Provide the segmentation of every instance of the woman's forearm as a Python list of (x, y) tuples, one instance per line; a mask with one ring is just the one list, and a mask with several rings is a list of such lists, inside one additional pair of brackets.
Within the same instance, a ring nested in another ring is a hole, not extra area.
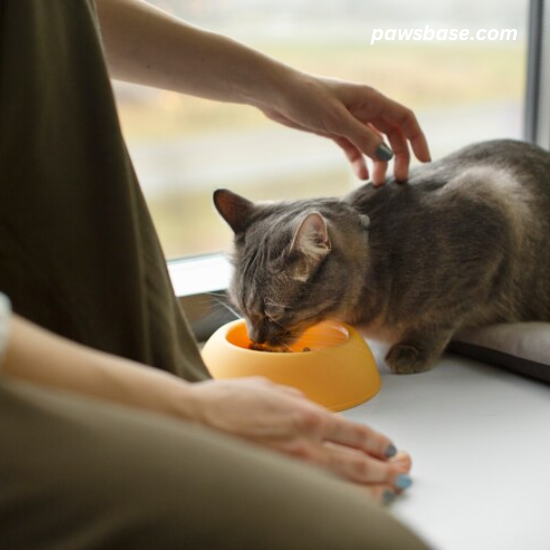
[(15, 315), (11, 319), (10, 335), (5, 359), (1, 368), (2, 374), (17, 379), (45, 386), (84, 394), (91, 397), (180, 417), (189, 417), (192, 405), (189, 383), (165, 372), (143, 366), (132, 361), (97, 351), (77, 344), (53, 334)]
[(140, 0), (97, 0), (100, 25), (110, 71), (114, 78), (220, 101), (250, 104), (260, 106), (276, 98), (279, 86), (294, 69), (224, 36), (192, 26)]

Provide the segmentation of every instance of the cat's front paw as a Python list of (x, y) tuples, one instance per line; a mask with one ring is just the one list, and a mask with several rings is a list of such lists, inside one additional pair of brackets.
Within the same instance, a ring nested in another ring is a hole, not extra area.
[(407, 344), (397, 344), (392, 346), (385, 358), (388, 366), (394, 374), (410, 374), (423, 372), (432, 368), (434, 364), (434, 358), (424, 351), (414, 346)]

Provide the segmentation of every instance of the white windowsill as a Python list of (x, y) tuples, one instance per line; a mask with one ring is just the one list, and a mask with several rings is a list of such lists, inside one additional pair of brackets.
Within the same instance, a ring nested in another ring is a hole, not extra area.
[(226, 289), (229, 284), (231, 273), (231, 266), (229, 261), (222, 253), (214, 254), (168, 261), (168, 270), (177, 296), (181, 298), (214, 292)]
[(219, 253), (169, 261), (168, 269), (175, 292), (190, 324), (196, 339), (200, 341), (205, 341), (223, 324), (235, 319), (232, 307), (227, 305), (227, 300), (224, 295), (224, 291), (228, 288), (232, 270), (229, 260), (223, 254)]

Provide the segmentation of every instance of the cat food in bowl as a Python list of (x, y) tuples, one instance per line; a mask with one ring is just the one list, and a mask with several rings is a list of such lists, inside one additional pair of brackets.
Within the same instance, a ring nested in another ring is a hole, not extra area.
[(278, 352), (257, 347), (249, 340), (244, 320), (237, 320), (224, 325), (213, 334), (203, 348), (203, 360), (215, 379), (254, 376), (263, 376), (277, 383), (294, 387), (302, 391), (310, 399), (334, 411), (339, 411), (361, 404), (377, 394), (381, 386), (380, 377), (373, 356), (366, 342), (355, 329), (347, 325), (330, 322), (324, 322), (309, 328), (286, 352)]

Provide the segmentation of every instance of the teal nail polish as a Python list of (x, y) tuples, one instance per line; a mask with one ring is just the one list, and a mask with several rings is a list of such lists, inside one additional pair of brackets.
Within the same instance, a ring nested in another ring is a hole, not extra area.
[(396, 496), (392, 491), (388, 490), (386, 490), (383, 494), (383, 503), (385, 504), (389, 504), (395, 500)]
[(397, 478), (395, 484), (396, 487), (400, 489), (406, 489), (410, 487), (412, 485), (412, 481), (411, 477), (406, 474), (400, 474)]
[(396, 455), (397, 454), (397, 450), (395, 446), (392, 444), (390, 444), (387, 448), (385, 453), (385, 457), (388, 458), (390, 458)]
[(384, 143), (381, 143), (376, 150), (375, 153), (378, 159), (379, 159), (386, 162), (392, 159), (394, 155), (393, 151)]

